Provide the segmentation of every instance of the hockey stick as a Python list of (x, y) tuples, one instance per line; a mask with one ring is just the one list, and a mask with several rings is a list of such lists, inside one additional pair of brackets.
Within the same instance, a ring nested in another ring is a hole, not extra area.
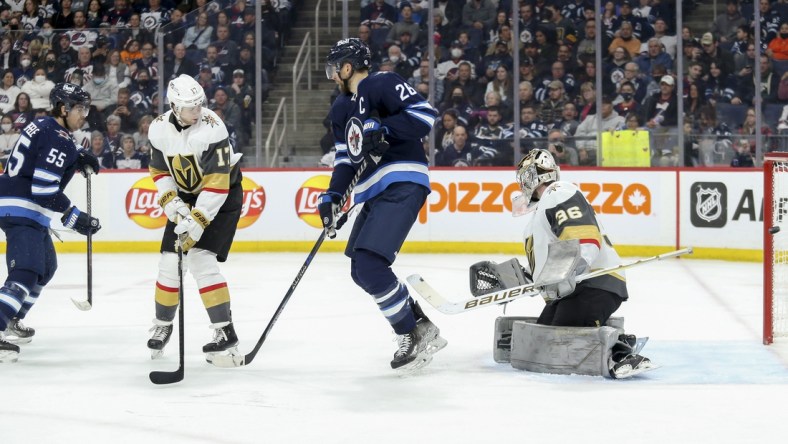
[[(542, 289), (542, 285), (533, 283), (507, 289), (469, 298), (459, 302), (453, 302), (446, 299), (419, 275), (415, 273), (407, 278), (408, 283), (430, 304), (444, 314), (454, 314), (463, 313), (478, 308), (506, 303), (525, 297), (531, 297), (539, 295)], [(576, 282), (612, 273), (646, 263), (679, 256), (686, 254), (692, 254), (692, 247), (650, 257), (627, 263), (598, 270), (580, 275), (576, 277)]]
[[(299, 271), (295, 278), (258, 341), (252, 350), (244, 356), (240, 355), (218, 355), (213, 358), (212, 364), (218, 367), (228, 368), (244, 366), (250, 364), (253, 360), (285, 307), (325, 239), (325, 230), (323, 230)], [(365, 157), (360, 164), (358, 169), (355, 175), (342, 198), (338, 207), (343, 208), (360, 178), (367, 166), (368, 161)], [(351, 212), (352, 207), (348, 211), (341, 215), (336, 225), (341, 225)]]
[(149, 377), (152, 383), (159, 385), (166, 384), (170, 384), (182, 381), (184, 377), (185, 346), (184, 325), (184, 300), (183, 277), (183, 253), (182, 244), (179, 238), (177, 247), (178, 261), (178, 275), (179, 279), (178, 296), (179, 301), (178, 312), (179, 355), (179, 366), (177, 370), (171, 372), (163, 371), (156, 371), (150, 372)]
[[(86, 301), (71, 299), (75, 306), (82, 311), (88, 311), (92, 309), (92, 233), (88, 232), (87, 237), (87, 299)], [(91, 181), (92, 169), (88, 166), (86, 166), (86, 189), (87, 211), (88, 215), (92, 217), (92, 194)]]

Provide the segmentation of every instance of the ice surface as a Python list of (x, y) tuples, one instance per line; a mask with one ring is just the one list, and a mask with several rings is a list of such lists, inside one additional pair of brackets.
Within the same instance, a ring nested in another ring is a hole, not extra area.
[[(617, 381), (597, 377), (532, 374), (492, 361), (493, 320), (503, 312), (499, 306), (448, 317), (421, 303), (450, 343), (420, 375), (397, 377), (388, 366), (394, 351), (393, 334), (369, 296), (356, 287), (349, 276), (349, 261), (339, 254), (319, 253), (254, 362), (245, 368), (218, 369), (205, 362), (200, 349), (211, 337), (209, 322), (190, 275), (186, 274), (186, 375), (183, 383), (156, 387), (148, 381), (149, 371), (177, 369), (177, 337), (168, 345), (163, 359), (151, 361), (145, 345), (154, 309), (153, 292), (158, 256), (148, 254), (94, 255), (94, 310), (80, 313), (68, 299), (85, 297), (85, 255), (59, 255), (60, 269), (25, 322), (38, 330), (33, 343), (23, 346), (18, 363), (0, 365), (0, 376), (5, 402), (0, 411), (1, 443), (482, 443), (505, 442), (550, 443), (609, 442), (667, 443), (786, 443), (785, 409), (788, 402), (788, 348), (783, 344), (761, 346), (762, 266), (757, 264), (680, 259), (643, 265), (627, 271), (631, 298), (616, 314), (625, 317), (627, 332), (652, 338), (642, 353), (663, 367), (631, 380)], [(306, 253), (280, 254), (234, 254), (222, 268), (230, 283), (235, 324), (244, 354), (254, 345), (305, 259)], [(418, 272), (445, 295), (468, 295), (467, 267), (478, 260), (507, 260), (497, 255), (402, 255), (393, 268), (401, 278)], [(506, 315), (537, 315), (543, 302), (533, 299), (512, 303)]]

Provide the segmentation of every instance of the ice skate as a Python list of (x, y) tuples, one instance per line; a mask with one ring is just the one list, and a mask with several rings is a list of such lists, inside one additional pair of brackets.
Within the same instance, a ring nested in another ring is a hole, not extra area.
[(638, 338), (634, 335), (628, 334), (623, 334), (618, 336), (618, 343), (613, 347), (610, 359), (610, 375), (615, 379), (626, 379), (659, 367), (653, 363), (647, 358), (639, 354), (649, 337)]
[(413, 309), (417, 322), (416, 327), (412, 331), (397, 337), (398, 344), (398, 348), (391, 363), (391, 368), (403, 373), (410, 373), (426, 366), (431, 362), (432, 356), (447, 345), (447, 341), (440, 336), (440, 331), (437, 326), (430, 321), (425, 315), (417, 303), (413, 303)]
[(632, 354), (619, 361), (614, 363), (610, 369), (611, 376), (615, 379), (624, 379), (632, 377), (650, 370), (659, 368), (647, 358), (638, 354)]
[(172, 336), (173, 328), (172, 321), (165, 321), (157, 319), (154, 319), (154, 326), (149, 331), (153, 332), (152, 337), (148, 340), (147, 345), (151, 352), (151, 359), (156, 359), (162, 356), (164, 347), (166, 346)]
[(210, 328), (214, 329), (214, 337), (212, 341), (203, 346), (203, 351), (206, 355), (206, 362), (213, 362), (213, 357), (219, 354), (228, 354), (233, 356), (238, 354), (238, 339), (232, 322), (223, 322), (221, 323), (211, 324)]
[(17, 362), (20, 349), (17, 345), (7, 341), (4, 332), (0, 332), (0, 363), (10, 363)]
[(35, 334), (35, 329), (25, 326), (19, 318), (13, 317), (9, 323), (5, 331), (5, 340), (10, 343), (15, 344), (26, 344), (32, 341), (32, 339)]

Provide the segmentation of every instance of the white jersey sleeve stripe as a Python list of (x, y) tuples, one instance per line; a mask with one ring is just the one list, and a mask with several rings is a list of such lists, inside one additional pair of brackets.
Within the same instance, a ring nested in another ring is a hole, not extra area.
[(422, 121), (431, 128), (434, 126), (435, 121), (435, 117), (425, 113), (419, 112), (413, 109), (406, 109), (405, 112), (412, 116), (417, 118)]
[(38, 180), (46, 182), (58, 182), (61, 180), (61, 176), (52, 173), (52, 172), (42, 169), (37, 169), (34, 171), (33, 178)]
[(48, 186), (41, 186), (33, 184), (31, 188), (32, 195), (38, 195), (36, 196), (45, 195), (49, 195), (56, 194), (59, 190), (59, 185), (56, 184)]

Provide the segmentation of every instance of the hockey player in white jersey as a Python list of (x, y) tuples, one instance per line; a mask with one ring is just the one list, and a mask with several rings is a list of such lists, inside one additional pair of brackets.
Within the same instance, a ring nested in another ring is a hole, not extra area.
[[(517, 180), (524, 195), (528, 213), (532, 213), (524, 232), (525, 251), (532, 276), (538, 276), (547, 259), (549, 245), (554, 242), (575, 239), (579, 240), (580, 256), (579, 264), (566, 280), (546, 288), (542, 295), (547, 303), (538, 319), (537, 324), (559, 326), (598, 327), (605, 325), (608, 319), (628, 297), (625, 275), (622, 271), (588, 279), (576, 284), (576, 276), (588, 272), (617, 265), (622, 262), (597, 220), (594, 210), (577, 186), (570, 182), (560, 181), (560, 170), (551, 154), (547, 150), (533, 149), (518, 163)], [(650, 359), (631, 352), (636, 340), (633, 335), (620, 335), (618, 344), (613, 348), (609, 374), (615, 378), (629, 377), (653, 368)]]
[(235, 154), (229, 141), (226, 126), (216, 114), (203, 106), (206, 100), (204, 90), (192, 77), (182, 75), (169, 82), (166, 94), (172, 109), (157, 117), (150, 126), (149, 136), (152, 149), (149, 169), (158, 190), (159, 202), (168, 218), (160, 249), (161, 255), (155, 291), (155, 315), (152, 338), (147, 342), (153, 359), (160, 356), (172, 334), (172, 322), (178, 307), (178, 256), (175, 248), (179, 238), (185, 254), (184, 271), (189, 270), (195, 279), (214, 332), (214, 339), (202, 348), (209, 363), (216, 353), (236, 353), (238, 341), (231, 319), (230, 296), (225, 277), (221, 274), (218, 263), (226, 260), (232, 244), (242, 207), (242, 177), (238, 162), (242, 154)]

